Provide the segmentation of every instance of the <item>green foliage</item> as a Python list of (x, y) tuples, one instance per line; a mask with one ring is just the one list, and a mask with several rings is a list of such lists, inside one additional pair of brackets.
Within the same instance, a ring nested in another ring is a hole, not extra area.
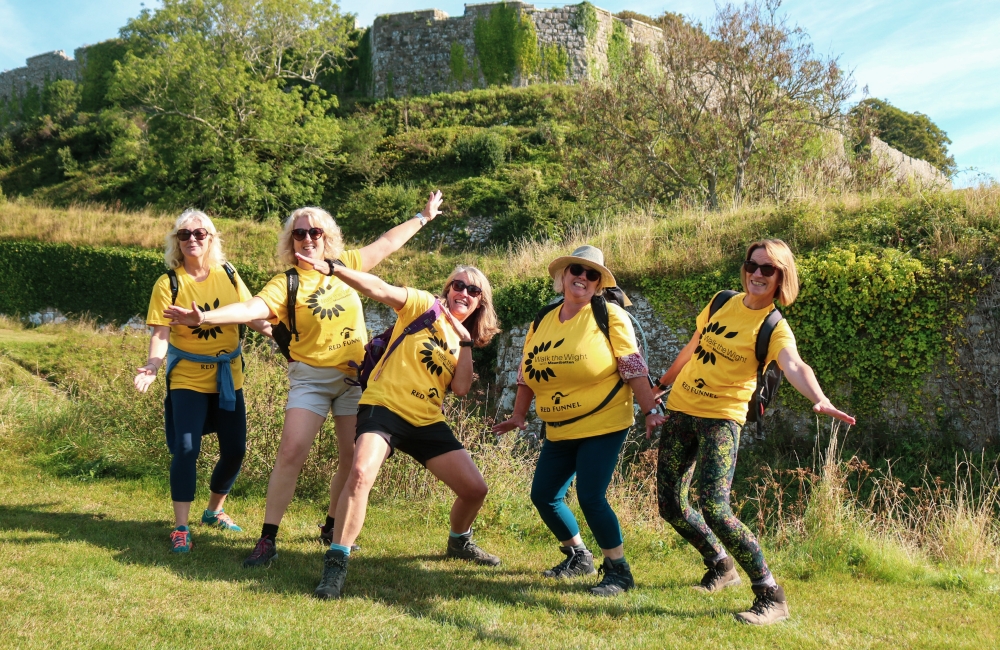
[(412, 217), (419, 210), (425, 197), (422, 190), (410, 185), (390, 184), (367, 186), (352, 195), (350, 200), (343, 203), (339, 211), (334, 215), (345, 236), (355, 241), (370, 241), (393, 226)]
[(538, 311), (555, 297), (550, 278), (539, 278), (519, 279), (496, 288), (494, 294), (494, 306), (503, 328), (507, 329), (531, 322)]
[(472, 72), (467, 62), (465, 48), (461, 43), (456, 41), (451, 44), (449, 64), (451, 80), (457, 86), (461, 87), (467, 80), (472, 78)]
[[(0, 313), (25, 315), (51, 306), (67, 314), (82, 315), (87, 314), (102, 321), (124, 322), (133, 316), (146, 314), (153, 285), (165, 271), (162, 254), (146, 250), (81, 246), (0, 240), (0, 270), (7, 284), (0, 296)], [(251, 291), (260, 290), (271, 275), (260, 269), (241, 266), (237, 269)]]
[(871, 98), (861, 101), (851, 112), (853, 117), (865, 123), (862, 128), (869, 129), (891, 146), (912, 157), (925, 160), (949, 177), (958, 170), (953, 156), (949, 155), (947, 145), (952, 144), (946, 133), (927, 116), (919, 112), (909, 113), (891, 105), (888, 101)]
[(539, 44), (538, 53), (539, 57), (538, 66), (538, 73), (542, 81), (553, 83), (565, 82), (568, 78), (570, 61), (567, 50), (559, 44), (551, 43)]
[(490, 172), (497, 168), (505, 162), (508, 154), (509, 146), (503, 134), (494, 129), (476, 130), (470, 135), (460, 137), (455, 141), (454, 150), (460, 164), (476, 172)]
[(583, 27), (587, 40), (592, 42), (596, 35), (598, 27), (598, 18), (596, 9), (592, 3), (584, 1), (577, 5), (577, 9), (573, 20), (571, 24), (575, 28)]
[(625, 25), (621, 20), (614, 20), (613, 25), (608, 44), (607, 55), (609, 67), (612, 74), (616, 74), (620, 73), (624, 66), (628, 65), (629, 54), (631, 49), (631, 45)]
[(503, 2), (493, 7), (488, 18), (477, 18), (474, 27), (474, 37), (479, 65), (487, 85), (509, 85), (518, 74), (524, 76), (536, 70), (538, 58), (536, 29), (530, 16), (520, 11), (518, 7)]
[(86, 51), (86, 62), (81, 73), (82, 95), (80, 105), (82, 112), (94, 113), (111, 106), (107, 96), (110, 81), (115, 71), (115, 64), (123, 60), (127, 51), (125, 43), (119, 39), (112, 39), (88, 47)]

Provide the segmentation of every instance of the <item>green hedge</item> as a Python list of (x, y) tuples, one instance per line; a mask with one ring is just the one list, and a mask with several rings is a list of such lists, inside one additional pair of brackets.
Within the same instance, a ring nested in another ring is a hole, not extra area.
[[(103, 248), (34, 242), (0, 240), (0, 269), (5, 285), (0, 294), (0, 314), (23, 315), (51, 307), (72, 315), (89, 315), (101, 321), (121, 323), (136, 315), (146, 315), (153, 284), (165, 270), (162, 254), (146, 250), (107, 247)], [(270, 277), (268, 272), (256, 268), (238, 267), (238, 271), (251, 291), (259, 290)]]

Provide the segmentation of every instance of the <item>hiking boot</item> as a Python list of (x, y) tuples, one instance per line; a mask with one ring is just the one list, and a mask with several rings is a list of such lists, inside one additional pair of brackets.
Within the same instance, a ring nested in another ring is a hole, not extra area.
[(572, 547), (564, 546), (560, 546), (560, 551), (567, 556), (566, 559), (551, 569), (543, 571), (542, 575), (546, 577), (555, 578), (570, 578), (579, 576), (592, 575), (597, 573), (593, 561), (593, 554), (585, 548), (579, 550)]
[(770, 587), (762, 585), (752, 587), (755, 597), (753, 604), (749, 610), (735, 614), (736, 620), (753, 625), (766, 625), (778, 622), (789, 618), (789, 608), (782, 587), (778, 586)]
[(191, 538), (190, 532), (187, 526), (178, 526), (170, 533), (170, 537), (172, 548), (172, 552), (177, 553), (189, 553), (193, 545), (193, 541)]
[[(328, 548), (333, 542), (334, 530), (333, 526), (328, 529), (323, 524), (319, 524), (320, 532), (319, 542)], [(352, 544), (350, 548), (352, 553), (355, 553), (361, 551), (361, 547), (356, 544)]]
[(472, 538), (472, 531), (468, 533), (458, 537), (449, 536), (447, 548), (447, 557), (451, 558), (469, 560), (479, 565), (496, 566), (500, 564), (501, 560), (496, 556), (488, 553), (476, 545)]
[(268, 536), (261, 536), (249, 557), (244, 560), (243, 565), (246, 568), (270, 565), (271, 561), (278, 557), (275, 540)]
[(735, 563), (732, 557), (728, 556), (717, 562), (714, 562), (705, 558), (704, 563), (708, 570), (703, 577), (700, 584), (692, 588), (707, 593), (715, 593), (727, 587), (740, 585), (742, 581), (735, 568)]
[(610, 559), (606, 558), (598, 571), (604, 575), (600, 583), (593, 587), (589, 588), (589, 592), (594, 595), (606, 597), (618, 595), (632, 589), (635, 583), (628, 562), (622, 562), (616, 565)]
[(221, 510), (217, 513), (213, 513), (206, 509), (203, 514), (201, 521), (204, 525), (234, 532), (242, 532), (242, 528), (236, 524), (228, 514)]
[(349, 557), (339, 550), (328, 550), (325, 555), (324, 562), (324, 568), (321, 580), (314, 592), (314, 596), (319, 599), (335, 599), (340, 598), (347, 573)]

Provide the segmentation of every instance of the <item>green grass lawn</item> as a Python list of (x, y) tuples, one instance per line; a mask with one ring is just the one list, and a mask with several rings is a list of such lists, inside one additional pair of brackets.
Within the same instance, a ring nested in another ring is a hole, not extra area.
[[(241, 564), (256, 540), (265, 507), (259, 490), (238, 485), (226, 508), (247, 531), (236, 535), (193, 526), (195, 545), (191, 555), (172, 555), (167, 542), (173, 519), (163, 472), (95, 479), (76, 465), (52, 461), (73, 456), (73, 444), (99, 449), (101, 436), (124, 439), (146, 426), (151, 442), (160, 438), (154, 418), (126, 405), (141, 402), (126, 385), (139, 344), (127, 336), (53, 327), (25, 331), (14, 326), (0, 329), (0, 481), (0, 645), (7, 647), (554, 647), (656, 647), (734, 648), (753, 647), (997, 647), (1000, 643), (1000, 591), (993, 568), (924, 568), (919, 571), (886, 571), (886, 581), (862, 577), (879, 573), (847, 570), (837, 547), (804, 550), (793, 543), (767, 551), (773, 568), (788, 593), (792, 619), (764, 630), (739, 625), (731, 615), (749, 606), (752, 596), (745, 585), (710, 597), (691, 590), (703, 571), (697, 554), (653, 517), (634, 517), (626, 526), (626, 550), (639, 586), (622, 597), (604, 601), (584, 591), (593, 579), (555, 583), (539, 574), (563, 558), (531, 509), (524, 475), (486, 468), (493, 485), (476, 536), (484, 548), (504, 558), (500, 568), (477, 567), (444, 559), (449, 501), (438, 489), (410, 502), (392, 496), (393, 482), (376, 492), (342, 600), (320, 602), (310, 597), (322, 571), (322, 548), (315, 540), (326, 503), (315, 495), (292, 504), (279, 536), (279, 558), (268, 569), (244, 570)], [(103, 447), (136, 464), (140, 451), (155, 466), (166, 457), (108, 441)], [(75, 407), (101, 401), (118, 413), (118, 424)], [(398, 480), (410, 460), (393, 458), (381, 482)], [(474, 451), (482, 464), (509, 448), (497, 446)], [(205, 505), (204, 470), (195, 512)], [(85, 435), (73, 430), (89, 426), (95, 429)], [(250, 437), (263, 435), (260, 423)]]

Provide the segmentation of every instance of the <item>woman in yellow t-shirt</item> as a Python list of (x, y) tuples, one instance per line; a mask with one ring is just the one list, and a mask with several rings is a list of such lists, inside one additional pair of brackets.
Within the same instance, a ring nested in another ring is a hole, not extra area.
[[(697, 317), (696, 332), (660, 380), (658, 394), (673, 386), (666, 405), (668, 416), (660, 441), (657, 474), (658, 503), (661, 516), (702, 554), (707, 571), (697, 589), (710, 593), (741, 583), (733, 562), (738, 562), (751, 578), (755, 601), (748, 611), (737, 614), (738, 619), (749, 624), (769, 624), (789, 617), (784, 591), (774, 580), (755, 537), (730, 509), (730, 494), (741, 432), (755, 388), (758, 363), (755, 350), (758, 332), (773, 309), (775, 298), (783, 305), (791, 305), (798, 295), (799, 285), (793, 254), (783, 240), (771, 239), (756, 242), (749, 247), (740, 274), (744, 292), (733, 296), (713, 313), (707, 305)], [(854, 425), (855, 419), (835, 408), (824, 394), (811, 368), (800, 359), (791, 330), (785, 320), (778, 321), (770, 338), (765, 366), (775, 360), (792, 386), (813, 403), (813, 410)], [(696, 471), (699, 484), (699, 507), (691, 507), (687, 497)]]
[(398, 316), (385, 352), (373, 369), (360, 402), (354, 459), (348, 480), (338, 502), (333, 540), (325, 556), (323, 576), (313, 595), (321, 599), (340, 598), (352, 545), (364, 523), (368, 496), (380, 467), (397, 448), (421, 463), (457, 495), (450, 514), (451, 531), (447, 546), (447, 556), (496, 567), (501, 560), (478, 547), (472, 539), (472, 524), (487, 495), (487, 486), (475, 463), (447, 425), (441, 408), (447, 389), (462, 397), (468, 393), (473, 381), (472, 347), (486, 346), (498, 332), (490, 284), (480, 270), (470, 266), (459, 266), (449, 277), (440, 296), (410, 288), (390, 285), (372, 275), (310, 258), (302, 258), (321, 271), (331, 273), (367, 297), (392, 307)]
[[(319, 431), (329, 412), (333, 411), (338, 447), (338, 467), (331, 481), (329, 506), (325, 524), (321, 524), (320, 541), (328, 545), (332, 540), (336, 504), (351, 467), (360, 388), (346, 381), (356, 376), (350, 362), (361, 363), (368, 336), (360, 298), (352, 288), (326, 273), (327, 263), (322, 261), (323, 273), (306, 260), (337, 260), (348, 269), (368, 271), (401, 247), (427, 223), (440, 214), (441, 191), (431, 193), (423, 212), (385, 232), (374, 242), (358, 250), (345, 250), (339, 227), (327, 212), (317, 207), (298, 208), (287, 218), (278, 242), (278, 257), (295, 269), (298, 282), (294, 311), (296, 335), (290, 337), (288, 373), (290, 386), (280, 444), (269, 482), (261, 536), (243, 566), (250, 567), (266, 565), (277, 557), (276, 542), (279, 524), (294, 494), (298, 476)], [(286, 322), (291, 331), (288, 309), (288, 277), (284, 271), (272, 278), (256, 297), (221, 310), (205, 311), (175, 307), (166, 313), (174, 322), (193, 325), (247, 322), (254, 319), (268, 319), (277, 329)]]
[[(561, 304), (544, 315), (526, 336), (513, 415), (492, 429), (497, 433), (526, 428), (526, 413), (534, 397), (536, 413), (545, 423), (546, 433), (533, 478), (531, 498), (544, 522), (558, 539), (566, 559), (542, 575), (559, 578), (596, 574), (592, 555), (583, 542), (576, 519), (566, 505), (564, 497), (575, 476), (580, 506), (603, 554), (603, 581), (588, 590), (597, 596), (614, 596), (634, 587), (634, 580), (624, 554), (621, 525), (605, 497), (627, 432), (634, 423), (633, 393), (644, 411), (647, 435), (663, 422), (649, 385), (647, 365), (638, 349), (630, 318), (619, 305), (603, 300), (603, 288), (616, 286), (615, 278), (604, 265), (603, 253), (593, 246), (581, 246), (570, 255), (557, 258), (548, 266), (556, 292), (564, 295)], [(607, 310), (608, 333), (602, 331), (595, 310)]]
[[(185, 304), (193, 303), (208, 311), (248, 299), (251, 295), (235, 270), (225, 262), (220, 238), (212, 221), (201, 211), (187, 210), (178, 218), (173, 229), (166, 237), (165, 260), (168, 272), (159, 278), (154, 286), (146, 321), (153, 331), (146, 364), (138, 369), (133, 385), (143, 394), (153, 382), (160, 368), (166, 362), (165, 430), (168, 447), (171, 452), (170, 482), (176, 526), (170, 535), (173, 552), (188, 552), (192, 545), (188, 522), (190, 508), (195, 496), (196, 466), (202, 435), (215, 428), (219, 444), (219, 459), (212, 474), (208, 507), (203, 514), (202, 523), (226, 530), (241, 530), (223, 510), (223, 504), (239, 472), (246, 449), (246, 415), (242, 387), (243, 382), (242, 361), (238, 327), (188, 327), (173, 324), (162, 314), (176, 301)], [(271, 330), (267, 322), (255, 321), (250, 326), (266, 334)]]

